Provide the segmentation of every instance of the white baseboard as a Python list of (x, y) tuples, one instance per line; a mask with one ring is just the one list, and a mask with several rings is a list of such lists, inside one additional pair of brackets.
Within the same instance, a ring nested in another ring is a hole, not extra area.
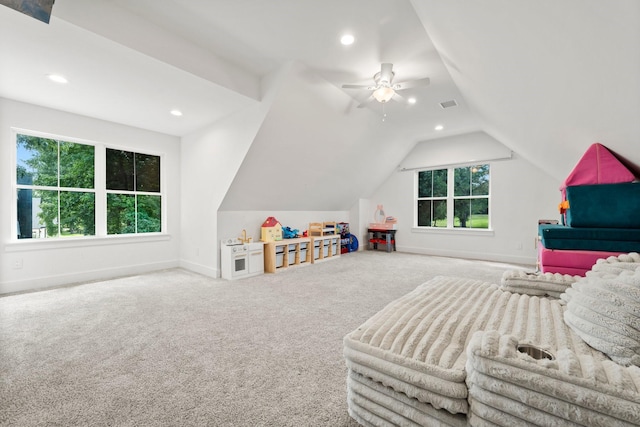
[(99, 280), (104, 280), (118, 277), (146, 273), (153, 271), (179, 267), (179, 263), (176, 259), (175, 261), (169, 261), (120, 267), (109, 268), (97, 270), (90, 270), (65, 274), (46, 276), (22, 280), (10, 281), (0, 283), (0, 295), (12, 293), (38, 290), (42, 290), (55, 287)]
[(219, 278), (220, 274), (219, 270), (204, 265), (181, 259), (179, 262), (179, 266), (187, 270), (191, 271), (210, 277), (215, 278)]
[(427, 248), (402, 246), (398, 245), (396, 250), (403, 252), (437, 256), (480, 260), (505, 263), (531, 265), (535, 266), (537, 260), (535, 256), (499, 254), (483, 252), (482, 253), (467, 251), (433, 249)]

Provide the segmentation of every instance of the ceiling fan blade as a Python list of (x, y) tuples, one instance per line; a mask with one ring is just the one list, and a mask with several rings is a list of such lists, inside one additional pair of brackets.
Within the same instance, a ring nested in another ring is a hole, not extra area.
[(407, 99), (401, 95), (396, 92), (395, 92), (392, 98), (390, 98), (394, 101), (401, 103), (408, 103)]
[(397, 91), (399, 90), (403, 90), (411, 88), (428, 86), (430, 83), (430, 78), (424, 78), (420, 79), (414, 80), (398, 83), (393, 85), (393, 89)]
[(372, 94), (370, 97), (369, 97), (357, 106), (357, 108), (362, 108), (366, 107), (369, 102), (375, 99)]
[(410, 102), (411, 98), (407, 98), (401, 95), (397, 92), (395, 92), (393, 97), (392, 99), (393, 101), (406, 107), (412, 107), (415, 102), (414, 101), (416, 100)]
[(367, 85), (358, 85), (348, 84), (344, 84), (343, 83), (342, 88), (351, 89), (358, 89), (375, 90), (376, 88), (375, 86)]

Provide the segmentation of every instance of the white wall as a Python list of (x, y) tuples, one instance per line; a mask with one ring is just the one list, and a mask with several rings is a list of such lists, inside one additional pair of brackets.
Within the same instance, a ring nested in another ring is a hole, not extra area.
[[(0, 204), (3, 208), (0, 212), (0, 241), (2, 246), (0, 265), (0, 293), (5, 293), (35, 289), (88, 280), (93, 280), (177, 266), (179, 257), (180, 215), (180, 157), (179, 138), (23, 103), (0, 98)], [(137, 150), (163, 154), (163, 183), (166, 193), (163, 203), (166, 207), (167, 234), (159, 237), (135, 237), (111, 236), (90, 241), (65, 239), (41, 241), (14, 241), (12, 233), (11, 207), (15, 202), (12, 189), (12, 182), (15, 171), (14, 161), (16, 148), (12, 132), (12, 127), (127, 147)]]
[[(376, 204), (383, 204), (385, 213), (398, 219), (397, 246), (398, 251), (506, 262), (510, 262), (534, 265), (536, 260), (535, 240), (537, 235), (537, 219), (559, 219), (557, 208), (560, 199), (559, 182), (514, 153), (512, 160), (491, 161), (491, 214), (492, 232), (477, 232), (462, 230), (417, 230), (413, 229), (415, 208), (414, 195), (414, 171), (397, 171), (371, 196), (369, 209), (372, 217)], [(413, 151), (408, 157), (414, 156)]]
[(182, 208), (181, 239), (181, 254), (180, 265), (184, 268), (213, 277), (219, 277), (218, 220), (217, 212), (261, 125), (290, 66), (282, 68), (263, 79), (264, 95), (260, 104), (234, 114), (190, 135), (183, 137), (181, 151), (182, 173), (182, 188), (180, 204)]
[(374, 211), (370, 211), (371, 203), (370, 199), (359, 199), (352, 207), (350, 211), (350, 234), (354, 235), (358, 240), (359, 245), (358, 250), (363, 250), (367, 248), (368, 233), (367, 230), (369, 223), (373, 221)]
[[(343, 211), (218, 211), (218, 234), (219, 240), (223, 240), (240, 237), (245, 229), (247, 238), (252, 238), (254, 242), (260, 241), (261, 233), (261, 225), (268, 217), (273, 216), (280, 222), (283, 227), (289, 227), (292, 229), (298, 229), (300, 234), (307, 230), (309, 222), (324, 222), (328, 221), (345, 222), (349, 222), (349, 212)], [(220, 248), (218, 248), (218, 259), (220, 259)]]
[(220, 211), (218, 214), (218, 232), (219, 240), (241, 236), (242, 229), (246, 229), (247, 237), (252, 237), (254, 241), (260, 241), (261, 225), (268, 217), (273, 216), (280, 222), (283, 227), (289, 227), (293, 229), (297, 229), (302, 233), (308, 229), (309, 222), (327, 222), (331, 221), (340, 222), (349, 222), (349, 211)]
[(182, 178), (183, 182), (181, 204), (183, 209), (181, 251), (181, 266), (188, 269), (213, 277), (219, 277), (218, 262), (217, 211), (243, 159), (263, 118), (260, 109), (256, 108), (221, 121), (199, 133), (182, 138)]

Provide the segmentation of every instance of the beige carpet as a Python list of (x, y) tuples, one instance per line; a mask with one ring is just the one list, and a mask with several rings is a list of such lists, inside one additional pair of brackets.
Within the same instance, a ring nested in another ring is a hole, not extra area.
[(387, 304), (436, 275), (467, 277), (499, 283), (501, 276), (511, 265), (397, 253), (365, 251), (346, 255), (327, 262), (232, 282), (219, 279), (211, 279), (179, 269), (0, 298), (0, 426), (72, 425), (113, 426), (356, 426), (346, 413), (346, 368), (342, 353), (342, 338)]

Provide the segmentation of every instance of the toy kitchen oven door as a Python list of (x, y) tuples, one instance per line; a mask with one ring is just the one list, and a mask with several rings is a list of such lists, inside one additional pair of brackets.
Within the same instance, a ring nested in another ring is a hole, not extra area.
[(264, 273), (264, 242), (243, 243), (238, 239), (221, 240), (221, 271), (223, 279), (232, 280), (253, 276)]

